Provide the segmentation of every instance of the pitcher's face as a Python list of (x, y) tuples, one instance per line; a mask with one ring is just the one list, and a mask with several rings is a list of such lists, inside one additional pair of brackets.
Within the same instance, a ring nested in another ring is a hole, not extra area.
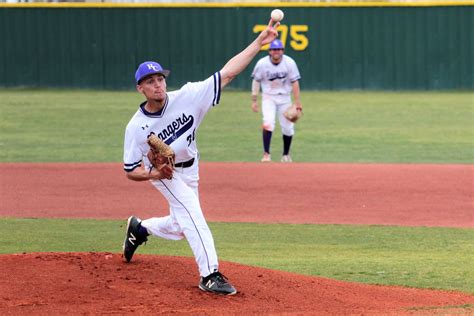
[(143, 79), (137, 86), (137, 90), (144, 95), (147, 99), (151, 99), (157, 101), (163, 101), (166, 97), (166, 80), (164, 76), (160, 74), (153, 74)]

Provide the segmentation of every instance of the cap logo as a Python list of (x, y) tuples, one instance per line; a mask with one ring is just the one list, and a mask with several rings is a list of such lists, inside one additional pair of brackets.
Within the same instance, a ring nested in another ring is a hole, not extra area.
[(149, 63), (151, 64), (147, 64), (148, 69), (154, 70), (155, 71), (160, 71), (160, 68), (156, 65)]

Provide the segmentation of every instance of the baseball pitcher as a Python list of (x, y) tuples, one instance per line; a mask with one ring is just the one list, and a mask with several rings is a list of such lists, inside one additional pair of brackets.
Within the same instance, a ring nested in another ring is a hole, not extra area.
[(125, 239), (123, 245), (123, 255), (126, 261), (130, 262), (137, 247), (147, 240), (149, 235), (174, 240), (186, 238), (194, 254), (200, 276), (199, 288), (204, 291), (228, 295), (237, 294), (236, 290), (219, 270), (219, 264), (212, 234), (204, 217), (200, 204), (198, 191), (199, 171), (199, 155), (196, 143), (197, 130), (207, 112), (219, 103), (222, 89), (230, 83), (234, 77), (243, 71), (264, 45), (269, 43), (278, 36), (276, 29), (280, 23), (273, 23), (271, 19), (268, 25), (248, 47), (228, 61), (222, 69), (214, 73), (203, 81), (188, 83), (178, 90), (167, 92), (166, 80), (170, 73), (157, 62), (149, 61), (140, 64), (135, 74), (136, 88), (139, 93), (143, 94), (146, 100), (141, 103), (126, 127), (124, 146), (124, 169), (129, 180), (138, 181), (148, 180), (168, 200), (170, 215), (163, 217), (154, 217), (142, 221), (138, 217), (130, 216), (127, 223)]

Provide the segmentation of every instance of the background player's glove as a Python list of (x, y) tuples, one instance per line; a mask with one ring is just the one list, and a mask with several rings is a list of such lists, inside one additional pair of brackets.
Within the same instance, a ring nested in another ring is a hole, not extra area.
[(153, 134), (148, 137), (148, 142), (150, 149), (147, 156), (154, 168), (160, 171), (165, 175), (169, 175), (166, 179), (172, 179), (172, 174), (174, 170), (175, 164), (175, 154), (172, 148), (164, 142), (154, 134)]
[(290, 121), (294, 123), (298, 121), (301, 117), (302, 116), (302, 112), (301, 107), (299, 110), (296, 105), (292, 105), (288, 110), (283, 113), (286, 118)]

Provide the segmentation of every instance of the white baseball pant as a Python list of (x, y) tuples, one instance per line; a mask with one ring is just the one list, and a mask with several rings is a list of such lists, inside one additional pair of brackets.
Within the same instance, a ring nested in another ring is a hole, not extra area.
[(177, 168), (174, 173), (172, 181), (165, 179), (151, 182), (163, 195), (168, 201), (170, 208), (170, 215), (163, 217), (156, 217), (148, 219), (142, 221), (141, 225), (147, 229), (150, 234), (167, 239), (174, 240), (178, 240), (186, 238), (194, 254), (196, 262), (198, 266), (200, 275), (204, 278), (218, 269), (218, 261), (213, 238), (210, 230), (204, 217), (200, 204), (198, 190), (199, 172), (199, 163), (197, 157), (192, 167), (184, 168)]
[(283, 135), (290, 136), (294, 136), (294, 123), (285, 118), (283, 114), (291, 105), (291, 99), (290, 95), (274, 95), (262, 94), (262, 99), (263, 129), (273, 132), (275, 127), (275, 119), (277, 114), (279, 121), (281, 129)]

